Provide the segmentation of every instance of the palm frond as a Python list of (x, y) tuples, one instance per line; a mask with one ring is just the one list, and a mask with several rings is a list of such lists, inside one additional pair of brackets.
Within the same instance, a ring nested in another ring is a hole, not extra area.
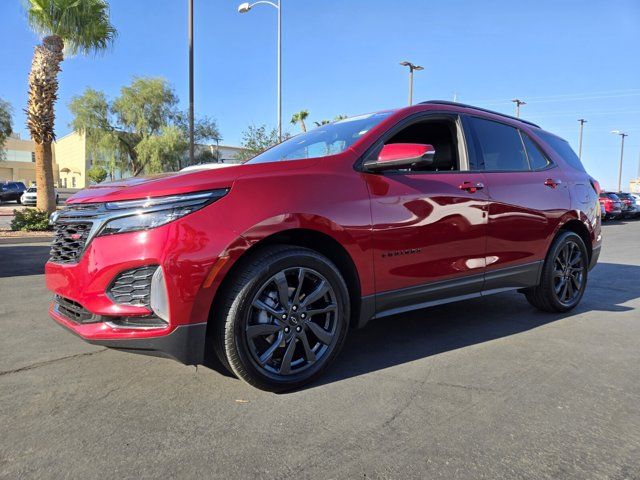
[(27, 0), (27, 15), (30, 26), (38, 34), (44, 36), (59, 36), (63, 41), (66, 49), (70, 54), (82, 53), (80, 54), (96, 53), (107, 49), (114, 41), (117, 33), (110, 21), (108, 4), (106, 0)]

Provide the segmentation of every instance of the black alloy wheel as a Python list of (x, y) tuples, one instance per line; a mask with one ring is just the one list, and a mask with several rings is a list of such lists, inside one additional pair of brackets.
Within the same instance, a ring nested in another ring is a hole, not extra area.
[(313, 380), (335, 359), (345, 339), (349, 315), (349, 298), (346, 285), (339, 271), (329, 259), (312, 250), (291, 246), (280, 245), (266, 248), (243, 262), (232, 277), (223, 294), (224, 300), (218, 311), (217, 334), (213, 340), (219, 359), (238, 377), (259, 388), (272, 391), (278, 391), (296, 388)]
[(540, 285), (524, 290), (527, 300), (535, 307), (541, 310), (551, 312), (565, 312), (574, 308), (581, 300), (585, 290), (587, 282), (589, 259), (586, 247), (581, 237), (572, 231), (564, 231), (559, 234), (552, 244), (547, 255), (541, 274)]

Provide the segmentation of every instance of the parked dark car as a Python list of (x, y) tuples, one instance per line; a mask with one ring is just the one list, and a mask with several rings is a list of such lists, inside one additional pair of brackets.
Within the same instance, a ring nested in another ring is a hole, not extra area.
[(637, 205), (635, 198), (630, 193), (619, 192), (615, 194), (620, 199), (621, 203), (622, 216), (626, 218), (633, 218), (640, 215), (640, 206)]
[(622, 205), (620, 200), (616, 194), (608, 192), (601, 192), (599, 195), (599, 200), (602, 205), (604, 205), (606, 213), (602, 220), (607, 220), (620, 218), (622, 215)]
[(0, 185), (0, 202), (15, 201), (19, 204), (21, 203), (21, 197), (24, 192), (26, 188), (25, 184), (21, 182), (5, 182)]

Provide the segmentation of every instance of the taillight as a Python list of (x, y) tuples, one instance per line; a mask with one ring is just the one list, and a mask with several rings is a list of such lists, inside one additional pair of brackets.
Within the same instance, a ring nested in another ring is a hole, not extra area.
[(602, 192), (602, 190), (598, 181), (592, 178), (590, 178), (590, 182), (593, 188), (598, 195)]

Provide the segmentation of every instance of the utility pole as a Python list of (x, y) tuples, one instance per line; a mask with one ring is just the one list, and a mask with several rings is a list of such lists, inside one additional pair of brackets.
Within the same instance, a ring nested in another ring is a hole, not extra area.
[(579, 144), (579, 152), (578, 154), (580, 160), (581, 158), (582, 153), (583, 135), (583, 130), (584, 124), (588, 121), (584, 119), (579, 119), (578, 122), (580, 122)]
[(519, 118), (520, 116), (520, 106), (526, 104), (526, 102), (516, 98), (516, 99), (511, 100), (516, 104), (516, 117)]
[(412, 105), (413, 89), (413, 71), (419, 71), (424, 69), (424, 67), (417, 65), (411, 64), (413, 63), (406, 61), (402, 61), (404, 62), (400, 62), (400, 65), (405, 66), (409, 68), (409, 94), (408, 105), (410, 106)]
[[(194, 84), (194, 63), (193, 40), (193, 0), (188, 0), (189, 9), (188, 10), (188, 26), (189, 48), (189, 165), (194, 165)], [(179, 158), (179, 168), (181, 168), (181, 162)]]
[(622, 169), (624, 150), (624, 145), (625, 137), (629, 135), (619, 130), (614, 130), (610, 132), (613, 134), (619, 135), (621, 138), (621, 149), (619, 167), (618, 190), (619, 193), (621, 190), (621, 185)]

